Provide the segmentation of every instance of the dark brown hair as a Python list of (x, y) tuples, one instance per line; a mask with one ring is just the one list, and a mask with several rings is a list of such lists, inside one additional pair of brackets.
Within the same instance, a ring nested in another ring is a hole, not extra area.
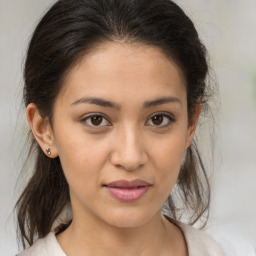
[[(61, 0), (56, 2), (44, 16), (36, 27), (28, 48), (24, 71), (24, 102), (26, 107), (29, 103), (35, 103), (42, 117), (52, 120), (53, 106), (56, 98), (60, 91), (66, 75), (71, 68), (87, 53), (95, 49), (96, 44), (106, 41), (138, 42), (159, 47), (178, 64), (184, 75), (186, 82), (189, 121), (193, 120), (193, 115), (197, 104), (201, 104), (205, 111), (207, 104), (208, 92), (206, 80), (208, 69), (206, 49), (199, 39), (198, 34), (192, 22), (184, 12), (174, 2), (167, 0)], [(23, 246), (32, 245), (35, 239), (43, 237), (53, 229), (54, 224), (64, 209), (70, 205), (69, 188), (58, 157), (54, 159), (46, 157), (30, 132), (31, 144), (28, 157), (33, 155), (34, 159), (33, 173), (24, 190), (18, 200), (16, 207), (18, 218), (18, 227)], [(194, 224), (204, 213), (208, 214), (210, 197), (209, 185), (205, 169), (195, 142), (187, 150), (177, 182), (175, 190), (166, 201), (164, 210), (172, 219), (179, 219), (185, 211), (189, 213), (189, 223)], [(71, 216), (67, 223), (63, 223), (57, 227), (59, 232), (65, 229), (72, 220)]]

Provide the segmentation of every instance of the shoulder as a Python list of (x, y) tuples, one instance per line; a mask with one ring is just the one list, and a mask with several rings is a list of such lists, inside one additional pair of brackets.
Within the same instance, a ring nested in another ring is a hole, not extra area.
[(66, 255), (62, 250), (59, 244), (58, 243), (54, 233), (50, 232), (46, 237), (39, 239), (30, 247), (25, 250), (19, 254), (17, 255), (20, 256), (49, 256), (47, 255), (56, 256), (66, 256)]
[(224, 256), (224, 254), (222, 250), (218, 244), (207, 234), (202, 231), (196, 229), (191, 226), (185, 224), (177, 221), (177, 225), (180, 227), (183, 232), (187, 245), (189, 253), (189, 256)]

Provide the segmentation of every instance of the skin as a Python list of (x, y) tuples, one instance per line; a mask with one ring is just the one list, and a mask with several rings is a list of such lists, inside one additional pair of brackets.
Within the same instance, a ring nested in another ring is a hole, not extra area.
[[(73, 220), (69, 228), (56, 237), (64, 252), (69, 256), (78, 255), (121, 255), (156, 255), (187, 255), (186, 242), (180, 229), (161, 216), (161, 207), (175, 185), (180, 169), (182, 155), (191, 142), (193, 137), (200, 110), (196, 111), (193, 124), (189, 126), (187, 110), (187, 98), (184, 78), (182, 72), (172, 59), (167, 57), (159, 48), (138, 43), (134, 44), (106, 42), (100, 45), (97, 50), (86, 55), (69, 73), (61, 91), (56, 99), (53, 114), (53, 126), (51, 127), (47, 118), (43, 119), (39, 114), (35, 104), (30, 104), (27, 109), (27, 118), (35, 137), (42, 149), (46, 154), (46, 148), (51, 148), (51, 158), (59, 156), (70, 190)], [(131, 202), (122, 202), (111, 195), (102, 185), (120, 179), (128, 180), (141, 179), (151, 184), (149, 190), (138, 200)], [(99, 104), (100, 100), (88, 101), (92, 97), (113, 103), (112, 106)], [(102, 119), (98, 117), (96, 124), (88, 115), (103, 115)]]

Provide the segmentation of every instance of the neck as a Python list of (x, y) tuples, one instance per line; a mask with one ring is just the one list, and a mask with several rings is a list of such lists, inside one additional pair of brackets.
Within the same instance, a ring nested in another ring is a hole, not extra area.
[(147, 256), (154, 255), (164, 255), (164, 251), (169, 252), (165, 254), (168, 255), (172, 255), (170, 251), (174, 251), (174, 246), (175, 241), (171, 242), (175, 236), (170, 235), (170, 230), (174, 235), (176, 230), (171, 224), (167, 224), (167, 221), (162, 218), (160, 210), (150, 221), (138, 227), (126, 228), (114, 227), (102, 221), (97, 221), (87, 217), (82, 219), (75, 216), (73, 217), (73, 221), (69, 228), (59, 235), (57, 238), (61, 246), (67, 255), (71, 256), (76, 255), (76, 256), (85, 255), (106, 255), (116, 256), (122, 254), (123, 256), (134, 255), (142, 256), (147, 255)]

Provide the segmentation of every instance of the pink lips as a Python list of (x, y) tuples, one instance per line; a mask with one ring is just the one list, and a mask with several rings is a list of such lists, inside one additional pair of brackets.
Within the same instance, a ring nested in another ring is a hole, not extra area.
[(148, 183), (142, 180), (136, 180), (128, 181), (124, 180), (120, 180), (109, 183), (103, 186), (113, 195), (113, 196), (121, 201), (128, 202), (134, 201), (137, 200), (143, 196), (147, 191), (151, 185), (151, 184)]

